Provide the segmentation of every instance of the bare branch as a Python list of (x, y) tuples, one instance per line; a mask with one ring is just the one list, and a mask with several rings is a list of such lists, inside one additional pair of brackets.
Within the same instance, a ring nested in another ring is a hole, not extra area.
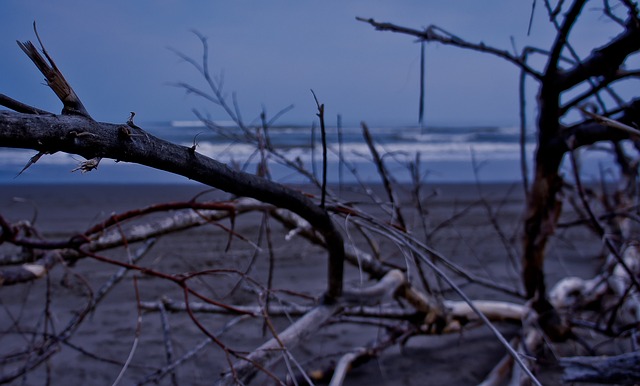
[(252, 197), (292, 211), (299, 214), (321, 231), (331, 252), (328, 296), (335, 298), (341, 294), (342, 288), (344, 249), (342, 237), (336, 229), (327, 213), (302, 194), (278, 184), (249, 174), (236, 171), (219, 162), (194, 152), (190, 148), (170, 143), (143, 132), (145, 136), (124, 138), (118, 134), (121, 125), (101, 123), (77, 116), (37, 116), (8, 112), (0, 112), (0, 141), (5, 147), (31, 148), (41, 151), (62, 151), (83, 156), (88, 159), (99, 157), (135, 163), (181, 175), (240, 196)]
[(0, 93), (0, 105), (8, 108), (17, 112), (28, 114), (37, 114), (41, 115), (45, 114), (48, 115), (52, 115), (52, 113), (37, 108), (23, 103), (13, 99), (5, 95)]
[(31, 41), (23, 42), (17, 42), (20, 47), (36, 66), (45, 77), (48, 85), (55, 93), (62, 102), (64, 106), (61, 114), (78, 115), (90, 118), (90, 116), (73, 89), (62, 74), (46, 51), (37, 33), (35, 22), (34, 23), (34, 30), (41, 45), (41, 49), (46, 59), (42, 57)]
[(400, 26), (390, 23), (386, 23), (378, 22), (371, 18), (366, 18), (356, 17), (356, 19), (369, 24), (379, 31), (389, 31), (414, 36), (424, 41), (430, 42), (434, 41), (443, 44), (480, 52), (488, 53), (506, 60), (514, 64), (531, 76), (539, 80), (541, 79), (542, 75), (529, 66), (518, 57), (514, 56), (506, 50), (502, 50), (480, 43), (471, 43), (447, 32), (436, 26), (430, 26), (423, 30), (418, 30)]
[(390, 178), (383, 161), (378, 152), (373, 141), (373, 139), (366, 123), (362, 122), (361, 124), (364, 138), (373, 157), (373, 160), (375, 164), (390, 202), (393, 208), (394, 218), (393, 220), (397, 221), (397, 225), (403, 230), (407, 230), (406, 224), (402, 214), (400, 206), (392, 187)]
[(571, 70), (559, 73), (559, 85), (562, 90), (570, 89), (579, 83), (587, 79), (594, 77), (603, 77), (606, 79), (616, 79), (621, 66), (625, 59), (632, 53), (640, 50), (640, 26), (633, 22), (629, 22), (626, 29), (604, 46), (593, 50), (590, 56), (585, 59)]

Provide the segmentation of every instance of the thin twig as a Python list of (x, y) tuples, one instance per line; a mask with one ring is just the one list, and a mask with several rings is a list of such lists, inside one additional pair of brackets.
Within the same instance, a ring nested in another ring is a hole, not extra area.
[(322, 150), (322, 154), (323, 158), (322, 162), (322, 177), (321, 198), (321, 202), (320, 207), (323, 208), (325, 207), (326, 198), (327, 180), (327, 144), (326, 131), (324, 117), (324, 104), (320, 104), (316, 96), (315, 92), (311, 89), (318, 111), (317, 115), (319, 119), (321, 132)]
[(356, 17), (356, 20), (364, 22), (369, 24), (377, 30), (395, 32), (413, 36), (425, 41), (434, 41), (439, 43), (491, 54), (504, 59), (516, 65), (532, 76), (537, 79), (541, 79), (542, 75), (530, 67), (518, 57), (514, 56), (507, 51), (498, 49), (487, 45), (483, 43), (471, 43), (451, 34), (436, 26), (430, 26), (422, 30), (408, 28), (389, 23), (378, 22), (371, 18)]
[(131, 349), (123, 367), (115, 380), (111, 386), (117, 386), (122, 379), (132, 360), (137, 348), (140, 338), (142, 330), (141, 331), (142, 321), (142, 310), (140, 304), (140, 296), (138, 286), (137, 278), (135, 275), (133, 278), (133, 285), (134, 285), (137, 310), (136, 326), (134, 338)]
[(364, 138), (368, 146), (370, 152), (373, 157), (374, 163), (378, 169), (378, 174), (379, 174), (388, 197), (394, 211), (395, 219), (400, 227), (405, 230), (407, 229), (405, 220), (402, 214), (401, 209), (396, 197), (386, 168), (375, 146), (375, 144), (368, 127), (363, 121), (361, 124)]
[[(165, 349), (165, 357), (168, 366), (173, 362), (174, 351), (173, 353), (173, 345), (171, 333), (171, 328), (166, 310), (162, 301), (158, 301), (157, 304), (160, 314), (161, 321), (163, 333), (163, 337)], [(176, 371), (171, 371), (170, 373), (172, 385), (177, 386), (178, 384)]]

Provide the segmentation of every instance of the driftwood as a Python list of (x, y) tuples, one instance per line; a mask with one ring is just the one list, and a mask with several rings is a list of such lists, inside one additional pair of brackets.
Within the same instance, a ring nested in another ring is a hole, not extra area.
[(560, 360), (560, 364), (564, 369), (563, 380), (566, 382), (596, 382), (610, 384), (637, 384), (640, 380), (640, 352), (634, 352), (608, 357), (578, 357), (564, 358)]

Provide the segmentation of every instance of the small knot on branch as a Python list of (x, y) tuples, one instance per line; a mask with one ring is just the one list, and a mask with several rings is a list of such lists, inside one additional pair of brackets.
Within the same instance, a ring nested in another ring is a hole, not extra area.
[(130, 128), (126, 126), (119, 126), (118, 129), (118, 138), (122, 140), (125, 139), (129, 139), (131, 138), (133, 134)]
[(80, 170), (83, 174), (87, 172), (89, 172), (97, 168), (102, 158), (100, 157), (97, 157), (81, 162), (79, 166), (71, 171), (74, 172)]

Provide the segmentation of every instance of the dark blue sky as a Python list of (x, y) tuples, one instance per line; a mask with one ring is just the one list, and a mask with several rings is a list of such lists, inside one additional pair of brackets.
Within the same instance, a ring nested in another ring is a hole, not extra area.
[[(195, 120), (191, 108), (203, 109), (218, 119), (225, 119), (218, 109), (168, 84), (185, 80), (199, 86), (204, 84), (192, 68), (167, 48), (172, 47), (194, 57), (201, 56), (200, 42), (189, 30), (196, 29), (209, 38), (211, 66), (214, 72), (224, 71), (226, 91), (235, 91), (246, 122), (259, 115), (263, 105), (270, 115), (293, 103), (295, 108), (281, 119), (282, 123), (308, 124), (315, 118), (315, 105), (309, 89), (313, 89), (326, 107), (327, 116), (333, 121), (340, 112), (348, 125), (364, 120), (374, 124), (416, 124), (418, 108), (419, 46), (411, 37), (379, 31), (355, 20), (356, 15), (418, 28), (434, 24), (471, 41), (485, 43), (511, 51), (511, 36), (518, 48), (528, 45), (548, 47), (553, 35), (541, 2), (537, 7), (532, 36), (525, 35), (532, 1), (495, 0), (419, 1), (220, 1), (118, 0), (99, 2), (63, 0), (53, 1), (5, 0), (0, 3), (0, 92), (32, 105), (58, 113), (60, 106), (53, 93), (42, 85), (42, 77), (16, 45), (15, 40), (36, 40), (31, 25), (35, 19), (46, 46), (95, 119), (106, 121), (123, 121), (135, 110), (138, 122), (162, 120)], [(511, 65), (486, 55), (430, 44), (427, 48), (426, 124), (435, 125), (515, 125), (517, 121), (517, 70)], [(616, 25), (601, 17), (597, 9), (586, 7), (585, 20), (574, 33), (574, 44), (582, 54), (617, 33)]]

